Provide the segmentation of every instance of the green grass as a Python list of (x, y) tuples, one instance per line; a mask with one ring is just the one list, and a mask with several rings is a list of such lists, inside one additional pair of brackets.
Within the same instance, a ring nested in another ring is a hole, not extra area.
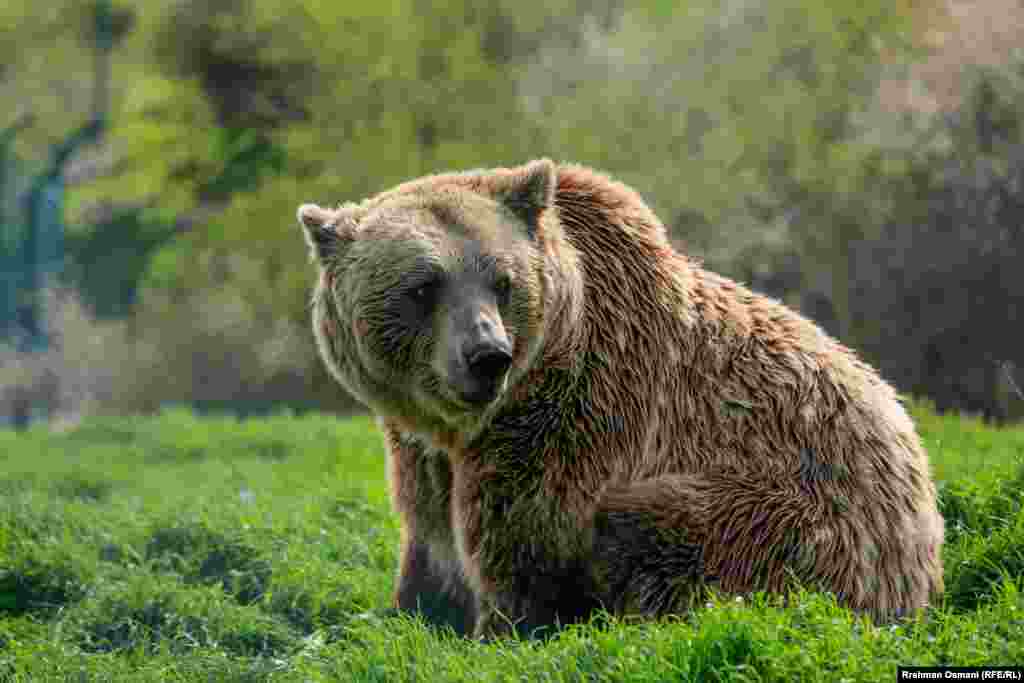
[(633, 625), (598, 616), (591, 624), (569, 628), (549, 642), (483, 644), (429, 630), (412, 618), (380, 618), (374, 611), (389, 604), (399, 530), (387, 502), (382, 444), (371, 420), (284, 415), (241, 422), (226, 418), (199, 418), (177, 409), (153, 418), (92, 419), (72, 431), (54, 435), (39, 427), (23, 435), (0, 430), (0, 681), (786, 681), (894, 681), (896, 664), (1020, 664), (1024, 653), (1024, 429), (994, 430), (976, 421), (932, 415), (923, 404), (912, 410), (934, 461), (948, 527), (946, 604), (914, 622), (881, 629), (862, 622), (823, 595), (802, 595), (787, 609), (756, 596), (749, 601), (719, 600), (685, 618)]

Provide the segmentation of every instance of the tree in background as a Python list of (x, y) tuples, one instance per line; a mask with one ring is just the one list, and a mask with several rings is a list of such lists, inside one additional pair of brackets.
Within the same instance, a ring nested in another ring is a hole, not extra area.
[(893, 207), (878, 216), (884, 222), (877, 238), (851, 245), (848, 261), (855, 278), (850, 284), (855, 315), (872, 325), (864, 325), (863, 349), (905, 390), (933, 398), (940, 409), (961, 409), (998, 419), (1024, 416), (1024, 395), (1020, 390), (1018, 368), (1024, 367), (1024, 314), (1020, 294), (1024, 289), (1024, 157), (1021, 117), (1024, 112), (1024, 60), (1006, 67), (974, 71), (957, 110), (938, 117), (926, 143), (908, 152), (905, 172), (888, 178)]

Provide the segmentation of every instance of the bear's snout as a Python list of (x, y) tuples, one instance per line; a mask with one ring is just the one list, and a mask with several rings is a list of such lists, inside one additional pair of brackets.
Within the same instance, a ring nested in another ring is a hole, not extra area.
[(504, 346), (485, 344), (473, 351), (466, 359), (467, 365), (475, 378), (480, 381), (495, 384), (505, 375), (512, 362), (512, 355)]
[(462, 365), (465, 369), (463, 379), (459, 384), (459, 393), (462, 400), (474, 404), (483, 404), (494, 400), (503, 386), (505, 378), (513, 359), (509, 346), (501, 341), (489, 340), (470, 346), (463, 354)]
[(445, 376), (451, 389), (463, 403), (481, 405), (493, 401), (504, 388), (508, 372), (513, 362), (513, 344), (506, 332), (500, 313), (493, 299), (493, 295), (482, 288), (471, 289), (463, 286), (459, 292), (463, 298), (452, 310), (448, 334), (441, 347), (447, 350), (447, 370)]

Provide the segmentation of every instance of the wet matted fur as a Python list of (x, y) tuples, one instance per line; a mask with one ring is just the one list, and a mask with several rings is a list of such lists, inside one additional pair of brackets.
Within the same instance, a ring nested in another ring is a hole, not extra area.
[[(943, 528), (926, 454), (894, 390), (851, 352), (801, 315), (709, 270), (671, 248), (662, 225), (634, 190), (588, 168), (539, 160), (518, 168), (444, 174), (417, 179), (357, 204), (328, 209), (306, 204), (298, 212), (320, 274), (314, 297), (313, 324), (322, 357), (337, 381), (378, 414), (388, 450), (392, 497), (404, 529), (396, 606), (422, 612), (429, 620), (481, 635), (540, 629), (585, 618), (598, 606), (619, 614), (659, 615), (687, 610), (710, 586), (729, 593), (784, 591), (795, 583), (833, 592), (842, 603), (882, 618), (922, 608), (942, 593)], [(459, 347), (469, 320), (496, 326), (510, 346), (511, 364), (496, 397), (484, 404), (461, 401)]]

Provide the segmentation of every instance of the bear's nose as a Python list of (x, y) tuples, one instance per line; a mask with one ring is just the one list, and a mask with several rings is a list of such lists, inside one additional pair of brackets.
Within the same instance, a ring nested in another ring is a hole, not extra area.
[(511, 365), (513, 357), (505, 348), (491, 344), (475, 347), (466, 357), (469, 369), (473, 376), (479, 379), (494, 382), (501, 378)]

